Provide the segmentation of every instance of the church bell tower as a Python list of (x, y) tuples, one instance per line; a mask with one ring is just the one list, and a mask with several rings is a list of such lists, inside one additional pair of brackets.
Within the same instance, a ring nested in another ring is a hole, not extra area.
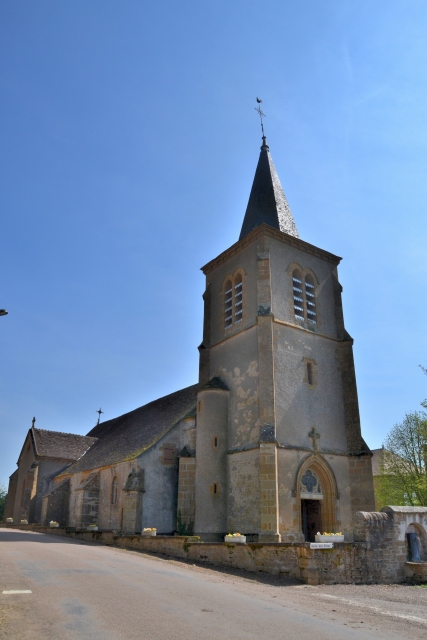
[(241, 532), (261, 541), (312, 541), (317, 531), (344, 531), (351, 537), (354, 511), (375, 509), (370, 451), (361, 435), (356, 384), (352, 350), (353, 341), (345, 329), (337, 269), (340, 258), (301, 239), (270, 154), (269, 146), (264, 135), (239, 241), (203, 267), (206, 280), (203, 341), (200, 347), (200, 367), (197, 412), (195, 531), (206, 539), (217, 539), (229, 532)]

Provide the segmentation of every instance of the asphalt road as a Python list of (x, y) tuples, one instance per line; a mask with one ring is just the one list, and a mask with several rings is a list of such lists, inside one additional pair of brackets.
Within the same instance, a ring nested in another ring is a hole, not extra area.
[[(75, 640), (142, 640), (227, 640), (294, 639), (298, 640), (397, 639), (425, 640), (427, 636), (427, 590), (420, 587), (335, 585), (326, 587), (312, 587), (270, 576), (240, 572), (226, 572), (203, 566), (189, 565), (182, 562), (31, 532), (0, 529), (0, 638), (27, 640)], [(3, 593), (6, 591), (28, 591), (32, 593)]]

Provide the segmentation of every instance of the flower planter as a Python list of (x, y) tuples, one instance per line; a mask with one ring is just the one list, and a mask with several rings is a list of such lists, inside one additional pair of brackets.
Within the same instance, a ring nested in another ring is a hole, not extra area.
[(151, 531), (147, 530), (148, 531), (142, 531), (141, 534), (142, 537), (155, 537), (157, 533), (156, 529)]
[(28, 524), (28, 520), (24, 519), (21, 519), (20, 522), (21, 525), (26, 525)]
[(344, 542), (344, 535), (315, 535), (315, 542), (324, 543), (333, 543)]
[(234, 543), (241, 544), (245, 544), (246, 542), (246, 536), (242, 535), (238, 536), (233, 535), (229, 536), (225, 536), (223, 540), (227, 543), (231, 543), (236, 544)]
[(50, 528), (57, 528), (59, 527), (59, 523), (55, 522), (50, 522), (49, 524)]
[(87, 528), (88, 531), (98, 531), (98, 526), (96, 525), (89, 525)]
[(11, 524), (13, 524), (13, 518), (6, 518), (6, 523)]

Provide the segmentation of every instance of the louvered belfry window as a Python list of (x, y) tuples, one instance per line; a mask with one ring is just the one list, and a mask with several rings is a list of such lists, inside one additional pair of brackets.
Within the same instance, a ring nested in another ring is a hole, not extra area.
[(294, 313), (297, 320), (304, 321), (304, 303), (302, 283), (302, 278), (301, 274), (299, 270), (295, 269), (292, 274), (293, 288)]
[(234, 312), (235, 324), (242, 322), (243, 306), (243, 286), (242, 277), (239, 273), (235, 278), (234, 285)]
[(234, 278), (228, 278), (225, 285), (224, 294), (224, 321), (225, 329), (228, 329), (242, 322), (243, 318), (243, 280), (242, 276), (239, 272)]
[(294, 269), (292, 275), (293, 298), (293, 302), (295, 319), (299, 321), (306, 321), (312, 324), (317, 324), (317, 317), (315, 291), (314, 278), (309, 274), (303, 276), (299, 269)]
[(224, 307), (225, 329), (231, 327), (233, 320), (233, 287), (232, 283), (229, 279), (225, 284), (224, 303)]
[(306, 275), (305, 280), (305, 290), (307, 321), (313, 324), (317, 324), (317, 315), (316, 310), (315, 291), (314, 282), (311, 275)]

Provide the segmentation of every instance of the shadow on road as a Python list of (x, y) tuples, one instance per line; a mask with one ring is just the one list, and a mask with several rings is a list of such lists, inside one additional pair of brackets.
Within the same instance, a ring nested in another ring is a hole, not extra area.
[(0, 543), (11, 542), (34, 542), (47, 544), (56, 543), (75, 543), (80, 544), (84, 541), (70, 539), (65, 537), (59, 536), (52, 534), (47, 534), (40, 532), (32, 531), (27, 532), (19, 530), (4, 529), (0, 529)]
[(274, 575), (261, 572), (253, 572), (242, 569), (213, 565), (206, 562), (191, 560), (187, 560), (158, 553), (151, 553), (144, 550), (126, 549), (126, 551), (137, 553), (139, 555), (145, 555), (151, 558), (157, 558), (171, 563), (189, 567), (195, 567), (215, 572), (219, 574), (239, 577), (254, 583), (263, 584), (271, 586), (284, 587), (288, 586), (293, 587), (306, 584), (298, 579), (287, 576), (283, 574), (279, 575)]
[[(302, 585), (304, 583), (294, 578), (291, 578), (283, 574), (279, 575), (274, 575), (261, 572), (252, 572), (236, 568), (216, 566), (203, 561), (188, 560), (159, 553), (151, 553), (145, 550), (129, 549), (112, 546), (112, 549), (134, 553), (140, 556), (145, 556), (188, 567), (195, 567), (215, 572), (219, 574), (239, 577), (254, 583), (280, 587)], [(31, 531), (26, 532), (21, 530), (4, 529), (0, 529), (0, 543), (15, 542), (29, 542), (47, 544), (64, 544), (93, 545), (106, 548), (110, 545), (104, 545), (98, 542), (74, 539), (53, 534)]]

